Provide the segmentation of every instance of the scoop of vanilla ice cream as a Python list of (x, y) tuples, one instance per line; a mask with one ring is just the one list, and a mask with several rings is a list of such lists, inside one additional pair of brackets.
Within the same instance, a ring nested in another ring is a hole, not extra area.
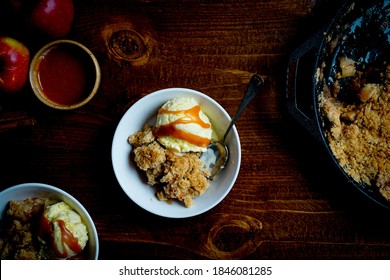
[(80, 215), (72, 209), (69, 205), (64, 202), (58, 202), (58, 203), (48, 206), (44, 213), (44, 217), (47, 219), (48, 223), (52, 225), (52, 248), (58, 256), (66, 258), (74, 256), (81, 252), (85, 247), (88, 240), (88, 234), (86, 226), (82, 221)]
[(211, 140), (212, 134), (212, 127), (209, 119), (202, 111), (197, 101), (193, 98), (175, 98), (166, 102), (160, 109), (157, 116), (155, 133), (159, 142), (166, 147), (176, 150), (178, 152), (203, 152), (207, 150), (207, 147)]

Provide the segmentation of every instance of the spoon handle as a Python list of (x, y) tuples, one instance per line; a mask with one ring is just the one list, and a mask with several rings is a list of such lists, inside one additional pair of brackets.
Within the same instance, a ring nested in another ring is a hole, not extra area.
[(254, 74), (251, 78), (249, 82), (248, 86), (242, 100), (238, 109), (224, 135), (221, 143), (225, 143), (226, 138), (230, 131), (233, 126), (241, 114), (247, 106), (252, 100), (259, 92), (260, 88), (262, 87), (264, 83), (264, 79), (259, 75), (258, 74)]

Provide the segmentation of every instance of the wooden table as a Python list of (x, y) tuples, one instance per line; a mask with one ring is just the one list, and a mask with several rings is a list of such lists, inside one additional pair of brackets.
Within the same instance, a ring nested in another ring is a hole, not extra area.
[[(100, 239), (100, 259), (388, 259), (390, 255), (390, 215), (372, 205), (353, 188), (345, 183), (322, 146), (285, 113), (285, 81), (288, 57), (292, 50), (310, 36), (332, 17), (341, 1), (331, 0), (305, 1), (297, 0), (237, 1), (127, 1), (89, 0), (75, 2), (76, 15), (72, 31), (67, 37), (78, 41), (90, 48), (99, 60), (102, 71), (102, 82), (97, 95), (90, 103), (79, 109), (64, 112), (47, 108), (37, 100), (28, 86), (21, 92), (12, 96), (0, 96), (0, 120), (9, 119), (10, 126), (17, 124), (16, 128), (3, 130), (0, 135), (0, 189), (27, 182), (41, 182), (59, 187), (75, 196), (89, 211), (96, 224)], [(167, 219), (150, 214), (137, 206), (123, 192), (114, 175), (111, 163), (111, 144), (115, 128), (126, 109), (142, 97), (156, 90), (171, 87), (185, 87), (202, 91), (219, 102), (231, 116), (235, 113), (251, 75), (257, 72), (266, 79), (265, 89), (245, 111), (236, 126), (240, 136), (242, 148), (242, 166), (236, 183), (226, 198), (212, 210), (195, 217), (184, 219)], [(24, 34), (27, 42), (34, 52), (41, 43)], [(1, 34), (12, 34), (12, 27), (1, 24)]]

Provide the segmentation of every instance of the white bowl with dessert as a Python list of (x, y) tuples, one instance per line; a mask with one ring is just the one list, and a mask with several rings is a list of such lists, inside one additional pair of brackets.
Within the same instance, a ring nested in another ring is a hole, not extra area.
[(8, 188), (0, 192), (0, 216), (1, 220), (0, 235), (0, 251), (2, 259), (46, 259), (97, 260), (99, 252), (99, 244), (97, 231), (93, 221), (88, 212), (78, 200), (68, 193), (56, 187), (50, 185), (38, 183), (25, 183)]
[(183, 218), (195, 216), (203, 213), (214, 207), (224, 199), (234, 185), (239, 172), (241, 161), (241, 150), (239, 137), (235, 126), (225, 140), (230, 153), (226, 167), (211, 181), (199, 158), (211, 142), (220, 140), (230, 123), (231, 118), (221, 105), (205, 94), (195, 90), (183, 88), (168, 88), (151, 93), (142, 98), (129, 108), (120, 121), (115, 132), (112, 145), (112, 160), (114, 172), (121, 187), (131, 200), (144, 209), (156, 215), (172, 218)]

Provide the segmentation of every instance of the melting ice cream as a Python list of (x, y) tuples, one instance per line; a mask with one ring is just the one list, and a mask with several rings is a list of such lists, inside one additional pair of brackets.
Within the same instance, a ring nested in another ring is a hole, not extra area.
[(179, 152), (203, 152), (207, 150), (207, 146), (210, 144), (212, 135), (212, 128), (208, 117), (203, 112), (197, 101), (193, 98), (174, 98), (167, 102), (159, 109), (154, 133), (160, 143), (166, 147), (173, 149)]
[(88, 240), (88, 234), (86, 226), (82, 221), (80, 215), (72, 209), (69, 205), (64, 202), (59, 202), (55, 204), (47, 206), (41, 219), (40, 228), (40, 238), (45, 241), (49, 241), (54, 253), (60, 258), (68, 258), (76, 255), (82, 252)]

